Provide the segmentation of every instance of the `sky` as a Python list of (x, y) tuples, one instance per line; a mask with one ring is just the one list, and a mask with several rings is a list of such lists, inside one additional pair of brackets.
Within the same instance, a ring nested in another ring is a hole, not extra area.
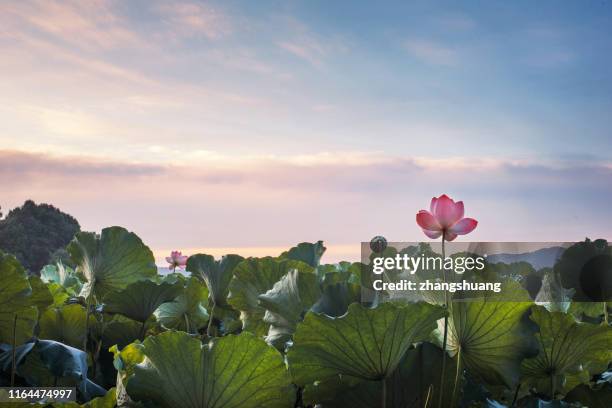
[(463, 241), (571, 241), (591, 237), (612, 238), (612, 4), (608, 2), (360, 2), (324, 1), (192, 2), (95, 0), (91, 1), (2, 1), (0, 7), (0, 203), (4, 212), (28, 199), (50, 203), (75, 216), (84, 230), (98, 231), (105, 226), (121, 225), (137, 233), (161, 261), (171, 249), (215, 254), (274, 255), (299, 242), (325, 240), (328, 262), (359, 259), (359, 243), (380, 234), (395, 242), (425, 239), (415, 222), (416, 211), (428, 208), (431, 197), (445, 193), (465, 203), (466, 215), (478, 219), (478, 228)]

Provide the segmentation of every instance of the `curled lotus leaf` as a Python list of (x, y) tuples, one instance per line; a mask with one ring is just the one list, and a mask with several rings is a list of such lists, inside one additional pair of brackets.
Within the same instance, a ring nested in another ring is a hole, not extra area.
[(80, 295), (86, 298), (93, 294), (101, 301), (109, 293), (122, 290), (132, 283), (141, 280), (151, 279), (157, 275), (157, 269), (152, 252), (141, 240), (137, 235), (121, 227), (116, 226), (103, 229), (100, 235), (90, 232), (79, 232), (67, 248), (73, 262), (77, 265), (79, 270), (85, 278), (86, 282), (81, 289)]
[(232, 279), (229, 286), (228, 303), (235, 309), (239, 311), (243, 330), (251, 332), (259, 336), (263, 336), (267, 333), (269, 325), (263, 321), (266, 309), (260, 305), (259, 296), (267, 292), (284, 276), (291, 270), (297, 270), (301, 273), (314, 273), (314, 269), (310, 266), (303, 262), (287, 259), (281, 259), (270, 257), (262, 258), (248, 258), (244, 260), (234, 269)]

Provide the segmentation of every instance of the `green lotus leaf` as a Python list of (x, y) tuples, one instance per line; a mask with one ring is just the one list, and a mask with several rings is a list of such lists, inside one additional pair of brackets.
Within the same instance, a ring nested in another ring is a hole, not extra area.
[(120, 315), (114, 315), (109, 321), (104, 323), (104, 329), (101, 335), (102, 343), (105, 348), (107, 348), (117, 344), (120, 348), (137, 340), (144, 338), (148, 330), (150, 330), (155, 324), (154, 320), (150, 320), (145, 322), (139, 322)]
[[(84, 341), (86, 322), (86, 312), (84, 307), (79, 304), (70, 304), (55, 308), (55, 306), (46, 310), (41, 316), (39, 322), (40, 331), (39, 338), (54, 340), (76, 348), (82, 347)], [(90, 315), (89, 320), (90, 327), (94, 327), (97, 322), (94, 316)]]
[(119, 351), (119, 347), (114, 345), (108, 349), (114, 355), (113, 364), (114, 368), (118, 371), (116, 384), (117, 390), (117, 398), (120, 403), (119, 406), (133, 406), (131, 398), (127, 394), (125, 387), (126, 382), (133, 374), (135, 366), (144, 360), (143, 347), (139, 340), (127, 345)]
[(141, 322), (145, 322), (158, 307), (162, 304), (173, 300), (182, 292), (183, 286), (181, 282), (171, 283), (163, 282), (158, 284), (152, 281), (138, 281), (129, 285), (123, 290), (109, 294), (105, 300), (104, 312), (121, 314), (133, 320)]
[[(441, 349), (430, 343), (424, 342), (407, 351), (404, 358), (392, 376), (387, 379), (387, 389), (393, 391), (387, 395), (393, 400), (387, 400), (387, 406), (399, 406), (407, 408), (419, 408), (425, 406), (427, 401), (438, 402), (440, 376), (443, 358), (446, 359), (446, 368), (444, 380), (444, 387), (446, 391), (443, 396), (442, 405), (450, 407), (452, 397), (456, 371), (456, 363)], [(457, 393), (462, 385), (460, 378)]]
[[(350, 265), (352, 266), (346, 271), (351, 273), (348, 279), (348, 282), (358, 284), (364, 287), (372, 288), (372, 275), (374, 275), (371, 271), (372, 265), (365, 264), (360, 262), (356, 262)], [(324, 285), (327, 281), (327, 274), (324, 280)]]
[(42, 281), (40, 277), (36, 276), (31, 276), (28, 278), (32, 291), (30, 297), (30, 301), (31, 305), (36, 306), (39, 311), (39, 316), (48, 306), (53, 305), (54, 299), (49, 289), (46, 284)]
[(98, 397), (93, 399), (87, 403), (80, 406), (83, 408), (114, 408), (117, 402), (117, 397), (116, 388), (112, 388), (107, 391), (104, 397)]
[[(554, 267), (555, 274), (559, 274), (563, 287), (576, 290), (573, 297), (573, 301), (587, 302), (612, 301), (612, 283), (610, 265), (612, 258), (612, 247), (608, 245), (607, 241), (599, 239), (593, 241), (587, 239), (583, 242), (578, 242), (565, 250)], [(597, 265), (599, 260), (603, 261), (603, 267)]]
[(293, 406), (295, 396), (282, 355), (263, 341), (247, 332), (215, 339), (204, 345), (198, 340), (185, 333), (177, 332), (168, 332), (155, 336), (150, 336), (143, 343), (144, 361), (134, 367), (134, 374), (127, 382), (127, 392), (131, 398), (137, 401), (150, 401), (158, 407), (209, 408), (217, 407), (230, 408), (247, 408), (264, 407), (269, 408)]
[(318, 267), (321, 274), (325, 277), (329, 275), (330, 277), (337, 274), (341, 274), (345, 273), (348, 268), (352, 263), (343, 261), (337, 264), (320, 264)]
[(312, 384), (316, 381), (323, 381), (339, 375), (348, 376), (363, 380), (380, 380), (391, 375), (398, 366), (406, 351), (412, 344), (428, 338), (435, 327), (435, 322), (445, 314), (443, 308), (421, 302), (409, 304), (384, 303), (375, 308), (367, 308), (357, 303), (350, 305), (346, 315), (335, 318), (320, 314), (309, 312), (294, 334), (294, 343), (288, 352), (288, 359), (294, 382), (300, 385)]
[(134, 404), (132, 400), (125, 389), (125, 385), (127, 381), (134, 373), (134, 367), (144, 360), (143, 345), (138, 340), (133, 343), (129, 344), (119, 351), (119, 348), (115, 345), (108, 349), (114, 355), (113, 365), (118, 372), (117, 377), (117, 399), (120, 407), (127, 406), (139, 406)]
[(113, 364), (118, 373), (118, 386), (120, 382), (122, 392), (126, 389), (124, 386), (127, 379), (131, 377), (137, 364), (142, 363), (144, 359), (143, 346), (140, 341), (136, 341), (127, 345), (120, 350), (117, 345), (114, 345), (108, 349), (114, 355)]
[(263, 321), (270, 325), (265, 341), (279, 348), (284, 348), (285, 343), (290, 339), (295, 330), (297, 323), (302, 321), (304, 315), (319, 298), (321, 294), (317, 276), (309, 272), (301, 273), (295, 269), (290, 271), (276, 283), (269, 291), (259, 296), (260, 306), (266, 309)]
[(340, 262), (339, 264), (327, 265), (321, 265), (318, 270), (324, 272), (322, 284), (322, 295), (315, 305), (310, 309), (317, 313), (324, 313), (330, 316), (334, 317), (343, 315), (348, 310), (348, 306), (352, 303), (361, 301), (362, 288), (360, 284), (362, 264), (358, 263)]
[(166, 328), (180, 330), (190, 333), (195, 333), (207, 324), (209, 316), (205, 307), (209, 294), (208, 290), (205, 285), (195, 278), (190, 278), (184, 291), (172, 302), (162, 303), (154, 313), (159, 322)]
[[(439, 386), (442, 358), (446, 358), (445, 390), (452, 390), (446, 393), (443, 402), (443, 407), (450, 407), (454, 382), (455, 369), (454, 361), (439, 348), (429, 342), (424, 342), (408, 350), (395, 371), (385, 379), (386, 408), (423, 408), (428, 400), (427, 406), (437, 406), (438, 400), (437, 390)], [(311, 405), (320, 404), (327, 408), (343, 408), (349, 406), (355, 408), (367, 408), (381, 406), (383, 381), (356, 381), (347, 380), (341, 376), (337, 376), (330, 380), (306, 386), (303, 395), (304, 402)]]
[[(453, 357), (459, 355), (462, 366), (478, 379), (489, 385), (504, 385), (513, 389), (519, 381), (521, 360), (536, 354), (537, 348), (533, 334), (536, 330), (535, 325), (526, 318), (526, 313), (532, 305), (527, 291), (514, 282), (505, 282), (501, 285), (506, 289), (500, 293), (487, 292), (483, 298), (452, 302), (450, 307), (447, 349)], [(436, 333), (437, 341), (442, 344), (444, 320), (440, 320)], [(461, 297), (460, 292), (456, 292), (455, 297)]]
[(562, 286), (560, 276), (548, 267), (547, 270), (543, 275), (542, 284), (538, 293), (535, 298), (535, 303), (544, 307), (548, 310), (552, 312), (558, 311), (563, 312), (567, 312), (572, 302), (572, 298), (575, 291), (574, 289), (566, 289)]
[(224, 305), (228, 296), (229, 284), (232, 277), (232, 272), (236, 267), (244, 258), (238, 255), (224, 255), (221, 259), (216, 261), (211, 255), (201, 254), (190, 256), (187, 262), (186, 270), (193, 276), (198, 278), (205, 282), (210, 294), (211, 300), (216, 305)]
[(242, 324), (240, 317), (240, 313), (229, 305), (220, 305), (222, 306), (216, 305), (214, 308), (214, 318), (218, 323), (218, 328), (214, 326), (210, 326), (212, 336), (219, 336), (232, 333), (237, 333), (241, 332)]
[[(346, 407), (357, 408), (361, 408), (382, 407), (382, 381), (374, 380), (364, 380), (358, 381), (351, 377), (347, 377), (340, 375), (329, 378), (323, 381), (319, 381), (305, 386), (302, 393), (302, 399), (306, 406), (332, 408), (342, 408)], [(388, 408), (394, 408), (394, 405), (387, 405)]]
[(26, 274), (24, 269), (14, 256), (0, 252), (0, 343), (12, 344), (13, 338), (13, 331), (15, 331), (15, 336), (16, 344), (21, 344), (32, 336), (34, 327), (37, 321), (38, 311), (34, 304), (31, 302), (32, 288)]
[(612, 400), (612, 385), (608, 384), (592, 388), (584, 384), (581, 384), (574, 388), (566, 395), (565, 400), (569, 402), (579, 403), (583, 406), (591, 408), (609, 408)]
[(210, 312), (210, 323), (207, 330), (208, 336), (215, 336), (223, 333), (225, 334), (240, 330), (239, 312), (234, 310), (227, 302), (227, 298), (229, 293), (229, 284), (233, 275), (233, 271), (236, 267), (244, 258), (238, 255), (226, 255), (216, 262), (212, 256), (203, 254), (197, 254), (190, 257), (187, 262), (186, 270), (190, 272), (192, 276), (204, 281), (209, 291), (208, 308)]
[[(381, 280), (385, 282), (394, 282), (401, 278), (399, 274), (403, 273), (403, 269), (395, 268), (386, 269), (380, 274), (373, 273), (375, 259), (380, 258), (395, 258), (399, 253), (400, 257), (404, 252), (411, 252), (411, 256), (416, 255), (414, 252), (419, 247), (408, 247), (398, 253), (397, 249), (393, 246), (389, 246), (379, 253), (371, 253), (369, 256), (369, 263), (365, 264), (359, 263), (359, 268), (355, 269), (355, 273), (359, 273), (360, 283), (362, 287), (363, 299), (363, 303), (375, 306), (380, 303), (387, 301), (397, 294), (395, 291), (379, 290), (374, 290), (374, 281)], [(427, 300), (423, 295), (409, 299), (413, 302)], [(416, 275), (412, 275), (412, 279), (418, 279), (422, 271), (416, 271)], [(404, 302), (408, 297), (403, 296), (395, 296)], [(444, 304), (443, 297), (441, 303), (429, 302), (435, 304)], [(434, 271), (430, 271), (431, 274), (434, 275)], [(435, 257), (440, 257), (436, 253)], [(439, 273), (436, 277), (441, 277)]]
[(548, 312), (545, 308), (536, 306), (532, 311), (531, 320), (538, 324), (540, 330), (536, 335), (539, 345), (539, 354), (534, 358), (523, 360), (523, 374), (529, 384), (535, 386), (539, 392), (551, 396), (557, 393), (563, 394), (582, 382), (587, 382), (592, 374), (604, 371), (608, 364), (612, 359), (612, 327), (605, 325), (597, 325), (578, 322), (570, 315), (559, 312)]
[(286, 259), (282, 260), (270, 257), (262, 258), (249, 258), (242, 261), (233, 271), (233, 277), (229, 286), (228, 303), (235, 309), (239, 311), (243, 330), (251, 332), (259, 336), (265, 335), (268, 330), (268, 324), (263, 321), (265, 309), (259, 305), (258, 296), (267, 292), (278, 281), (291, 270), (295, 269), (301, 272), (307, 272), (314, 273), (314, 269), (303, 262)]
[(60, 285), (66, 289), (71, 295), (77, 295), (80, 291), (83, 285), (83, 284), (76, 273), (73, 269), (60, 263), (53, 265), (47, 265), (42, 268), (40, 276), (44, 283), (55, 283)]
[(120, 227), (110, 227), (102, 230), (100, 235), (88, 232), (79, 232), (68, 246), (68, 251), (87, 281), (81, 290), (80, 295), (87, 298), (93, 293), (100, 300), (111, 292), (122, 290), (132, 283), (137, 281), (155, 277), (157, 273), (157, 269), (152, 252), (140, 239), (137, 235)]
[(336, 264), (329, 264), (319, 265), (318, 272), (323, 277), (322, 284), (325, 285), (332, 285), (338, 283), (347, 282), (359, 284), (360, 280), (360, 273), (362, 265), (361, 263), (352, 263), (343, 261)]
[(576, 317), (581, 320), (585, 320), (594, 319), (597, 321), (601, 321), (605, 320), (602, 317), (607, 310), (608, 315), (612, 315), (612, 302), (572, 302), (569, 308), (568, 312)]
[(323, 245), (323, 241), (320, 240), (315, 243), (310, 243), (304, 242), (299, 244), (295, 247), (290, 248), (289, 250), (282, 253), (278, 258), (295, 260), (304, 262), (314, 268), (318, 267), (320, 263), (320, 260), (327, 248)]
[(68, 301), (71, 297), (70, 293), (62, 286), (53, 282), (47, 283), (47, 287), (53, 299), (51, 307), (60, 307)]
[(311, 309), (314, 312), (319, 313), (323, 313), (329, 316), (335, 317), (340, 316), (346, 313), (349, 305), (356, 302), (360, 302), (361, 298), (361, 286), (359, 285), (346, 282), (339, 282), (339, 283), (324, 285), (321, 297)]
[(57, 266), (52, 264), (48, 264), (43, 267), (40, 272), (40, 276), (43, 282), (47, 283), (54, 282), (63, 285), (65, 281), (65, 276), (61, 276)]
[(82, 405), (75, 402), (61, 403), (56, 403), (51, 406), (54, 408), (114, 408), (117, 404), (117, 395), (116, 388), (113, 387), (107, 391), (105, 395), (100, 397), (95, 398), (90, 401), (83, 404)]

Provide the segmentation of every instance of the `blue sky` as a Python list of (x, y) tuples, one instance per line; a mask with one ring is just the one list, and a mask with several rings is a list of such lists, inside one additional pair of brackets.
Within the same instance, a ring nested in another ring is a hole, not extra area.
[[(51, 202), (73, 213), (88, 230), (119, 223), (137, 231), (158, 253), (175, 248), (219, 250), (273, 251), (301, 240), (326, 239), (338, 256), (353, 256), (359, 241), (381, 233), (395, 240), (419, 239), (412, 214), (426, 206), (431, 196), (447, 192), (471, 205), (482, 222), (471, 238), (498, 240), (571, 240), (594, 234), (610, 238), (612, 223), (608, 204), (612, 198), (612, 70), (612, 4), (601, 2), (372, 2), (125, 2), (100, 0), (93, 2), (8, 1), (0, 4), (0, 68), (0, 147), (5, 209), (30, 198)], [(190, 226), (166, 235), (161, 224), (182, 225), (188, 217)], [(385, 213), (374, 222), (371, 215), (382, 208)], [(242, 230), (239, 238), (226, 227)], [(93, 181), (100, 192), (88, 187)]]

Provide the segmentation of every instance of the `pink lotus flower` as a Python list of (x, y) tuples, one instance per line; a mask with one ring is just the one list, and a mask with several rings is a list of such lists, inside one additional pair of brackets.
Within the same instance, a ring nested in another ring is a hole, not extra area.
[(170, 264), (169, 268), (174, 270), (177, 267), (181, 268), (181, 269), (185, 267), (187, 262), (188, 256), (183, 256), (181, 252), (179, 251), (172, 251), (170, 256), (165, 258), (168, 263)]
[(416, 221), (423, 231), (429, 238), (436, 239), (443, 235), (443, 239), (447, 241), (452, 241), (459, 235), (464, 235), (469, 233), (475, 229), (478, 223), (475, 219), (469, 218), (464, 218), (464, 206), (462, 201), (455, 202), (444, 194), (437, 198), (432, 198), (430, 207), (430, 211), (422, 210), (417, 213), (416, 217)]

